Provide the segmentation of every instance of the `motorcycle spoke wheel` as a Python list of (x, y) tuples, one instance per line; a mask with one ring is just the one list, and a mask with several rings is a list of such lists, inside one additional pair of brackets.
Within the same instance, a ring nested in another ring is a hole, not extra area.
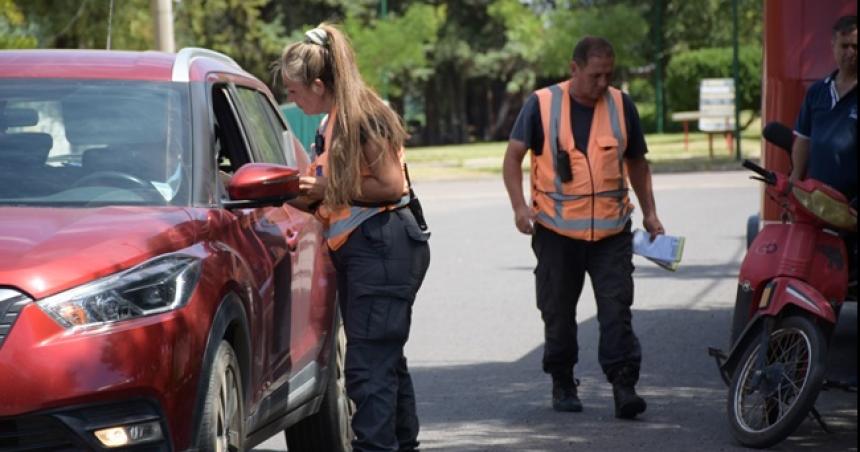
[[(767, 355), (766, 368), (773, 369), (775, 365), (783, 369), (774, 377), (778, 381), (761, 381), (754, 386), (758, 349), (752, 354), (742, 370), (743, 395), (738, 402), (744, 427), (753, 432), (764, 430), (779, 422), (786, 414), (802, 389), (809, 375), (811, 346), (810, 340), (804, 331), (797, 328), (775, 330), (770, 339)], [(769, 376), (762, 379), (768, 380)]]
[(735, 372), (729, 394), (728, 409), (733, 431), (741, 443), (755, 447), (768, 447), (784, 439), (800, 424), (814, 403), (823, 380), (826, 351), (826, 342), (820, 327), (805, 317), (791, 316), (779, 320), (769, 337), (764, 365), (761, 367), (759, 354), (760, 346), (758, 340), (751, 342), (741, 358), (741, 367)]

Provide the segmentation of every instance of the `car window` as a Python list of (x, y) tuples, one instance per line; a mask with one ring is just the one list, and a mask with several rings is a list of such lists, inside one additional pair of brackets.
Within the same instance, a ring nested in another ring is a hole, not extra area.
[(276, 107), (271, 103), (267, 97), (260, 95), (261, 102), (267, 117), (275, 130), (280, 131), (283, 145), (283, 150), (287, 165), (291, 167), (303, 169), (303, 163), (300, 159), (306, 160), (307, 155), (299, 140), (289, 128), (285, 119), (278, 111)]
[(135, 81), (38, 79), (34, 80), (0, 80), (0, 181), (0, 205), (67, 206), (94, 206), (140, 204), (151, 205), (187, 205), (190, 201), (191, 162), (190, 117), (187, 85), (167, 82)]
[(256, 153), (256, 161), (286, 165), (285, 154), (282, 147), (283, 137), (283, 128), (276, 129), (268, 115), (266, 106), (261, 93), (244, 87), (237, 86), (236, 92), (238, 102), (241, 106), (242, 112), (242, 124), (250, 138), (251, 144)]
[(248, 148), (249, 144), (246, 133), (237, 119), (237, 109), (230, 91), (226, 85), (214, 85), (212, 93), (212, 103), (214, 122), (214, 143), (219, 176), (218, 190), (224, 200), (227, 196), (226, 186), (234, 173), (243, 165), (252, 161)]

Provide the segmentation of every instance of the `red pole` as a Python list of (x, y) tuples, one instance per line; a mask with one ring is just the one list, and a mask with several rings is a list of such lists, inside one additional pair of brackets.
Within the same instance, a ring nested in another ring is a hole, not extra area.
[(683, 122), (684, 134), (685, 152), (689, 152), (688, 147), (688, 140), (689, 142), (688, 135), (688, 122), (689, 121), (685, 120)]

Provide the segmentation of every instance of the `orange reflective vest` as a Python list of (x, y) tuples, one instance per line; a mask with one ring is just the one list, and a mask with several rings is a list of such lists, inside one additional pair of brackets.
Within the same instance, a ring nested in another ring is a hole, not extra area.
[[(392, 210), (408, 205), (410, 199), (406, 179), (404, 174), (404, 194), (398, 202), (384, 207), (369, 207), (351, 206), (331, 207), (324, 201), (316, 211), (315, 216), (320, 220), (324, 227), (324, 234), (328, 245), (331, 250), (337, 250), (347, 241), (351, 232), (372, 216), (385, 211)], [(330, 178), (328, 152), (330, 148), (335, 112), (331, 112), (325, 124), (324, 139), (324, 148), (321, 155), (317, 149), (318, 155), (307, 169), (307, 174), (314, 176), (321, 175)], [(405, 150), (401, 149), (398, 155), (402, 168), (404, 168)], [(371, 176), (369, 168), (363, 167), (361, 177), (367, 177)]]
[[(621, 91), (611, 87), (595, 104), (591, 128), (585, 154), (575, 148), (571, 117), (570, 80), (537, 91), (544, 134), (543, 150), (537, 154), (533, 148), (531, 155), (532, 206), (537, 210), (536, 221), (547, 228), (565, 236), (581, 240), (596, 241), (616, 234), (623, 230), (634, 208), (629, 199), (624, 153), (627, 141), (623, 104)], [(558, 156), (562, 152), (568, 153), (573, 179), (563, 183), (557, 171)]]

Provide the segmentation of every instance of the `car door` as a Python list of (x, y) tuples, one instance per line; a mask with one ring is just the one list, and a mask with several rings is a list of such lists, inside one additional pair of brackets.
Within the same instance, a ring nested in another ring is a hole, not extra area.
[[(252, 405), (270, 396), (282, 384), (276, 381), (289, 373), (290, 365), (288, 333), (282, 330), (282, 325), (290, 325), (291, 277), (290, 239), (289, 234), (291, 220), (282, 208), (254, 208), (222, 209), (220, 240), (240, 258), (243, 267), (253, 274), (248, 283), (251, 294), (248, 316), (251, 324), (252, 358), (251, 380)], [(233, 173), (246, 163), (259, 161), (258, 153), (254, 150), (253, 130), (248, 128), (249, 121), (243, 119), (244, 111), (239, 105), (236, 90), (232, 83), (215, 83), (211, 89), (215, 123), (215, 140), (220, 182), (218, 186), (222, 199), (228, 199), (226, 185)], [(263, 404), (259, 413), (252, 413), (253, 418), (266, 418), (274, 409), (268, 404)]]
[[(268, 217), (281, 220), (276, 223), (287, 238), (289, 254), (276, 264), (279, 270), (274, 285), (283, 296), (275, 300), (273, 314), (271, 352), (274, 366), (272, 370), (275, 385), (281, 385), (286, 377), (293, 377), (313, 363), (320, 346), (319, 330), (314, 327), (314, 314), (311, 303), (311, 294), (316, 256), (321, 246), (320, 227), (313, 217), (287, 205), (265, 209)], [(265, 94), (252, 88), (237, 85), (235, 89), (237, 101), (243, 113), (241, 119), (250, 138), (255, 161), (280, 164), (294, 167), (307, 166), (307, 161), (302, 162), (286, 125), (278, 116)], [(289, 366), (279, 360), (290, 357)]]

